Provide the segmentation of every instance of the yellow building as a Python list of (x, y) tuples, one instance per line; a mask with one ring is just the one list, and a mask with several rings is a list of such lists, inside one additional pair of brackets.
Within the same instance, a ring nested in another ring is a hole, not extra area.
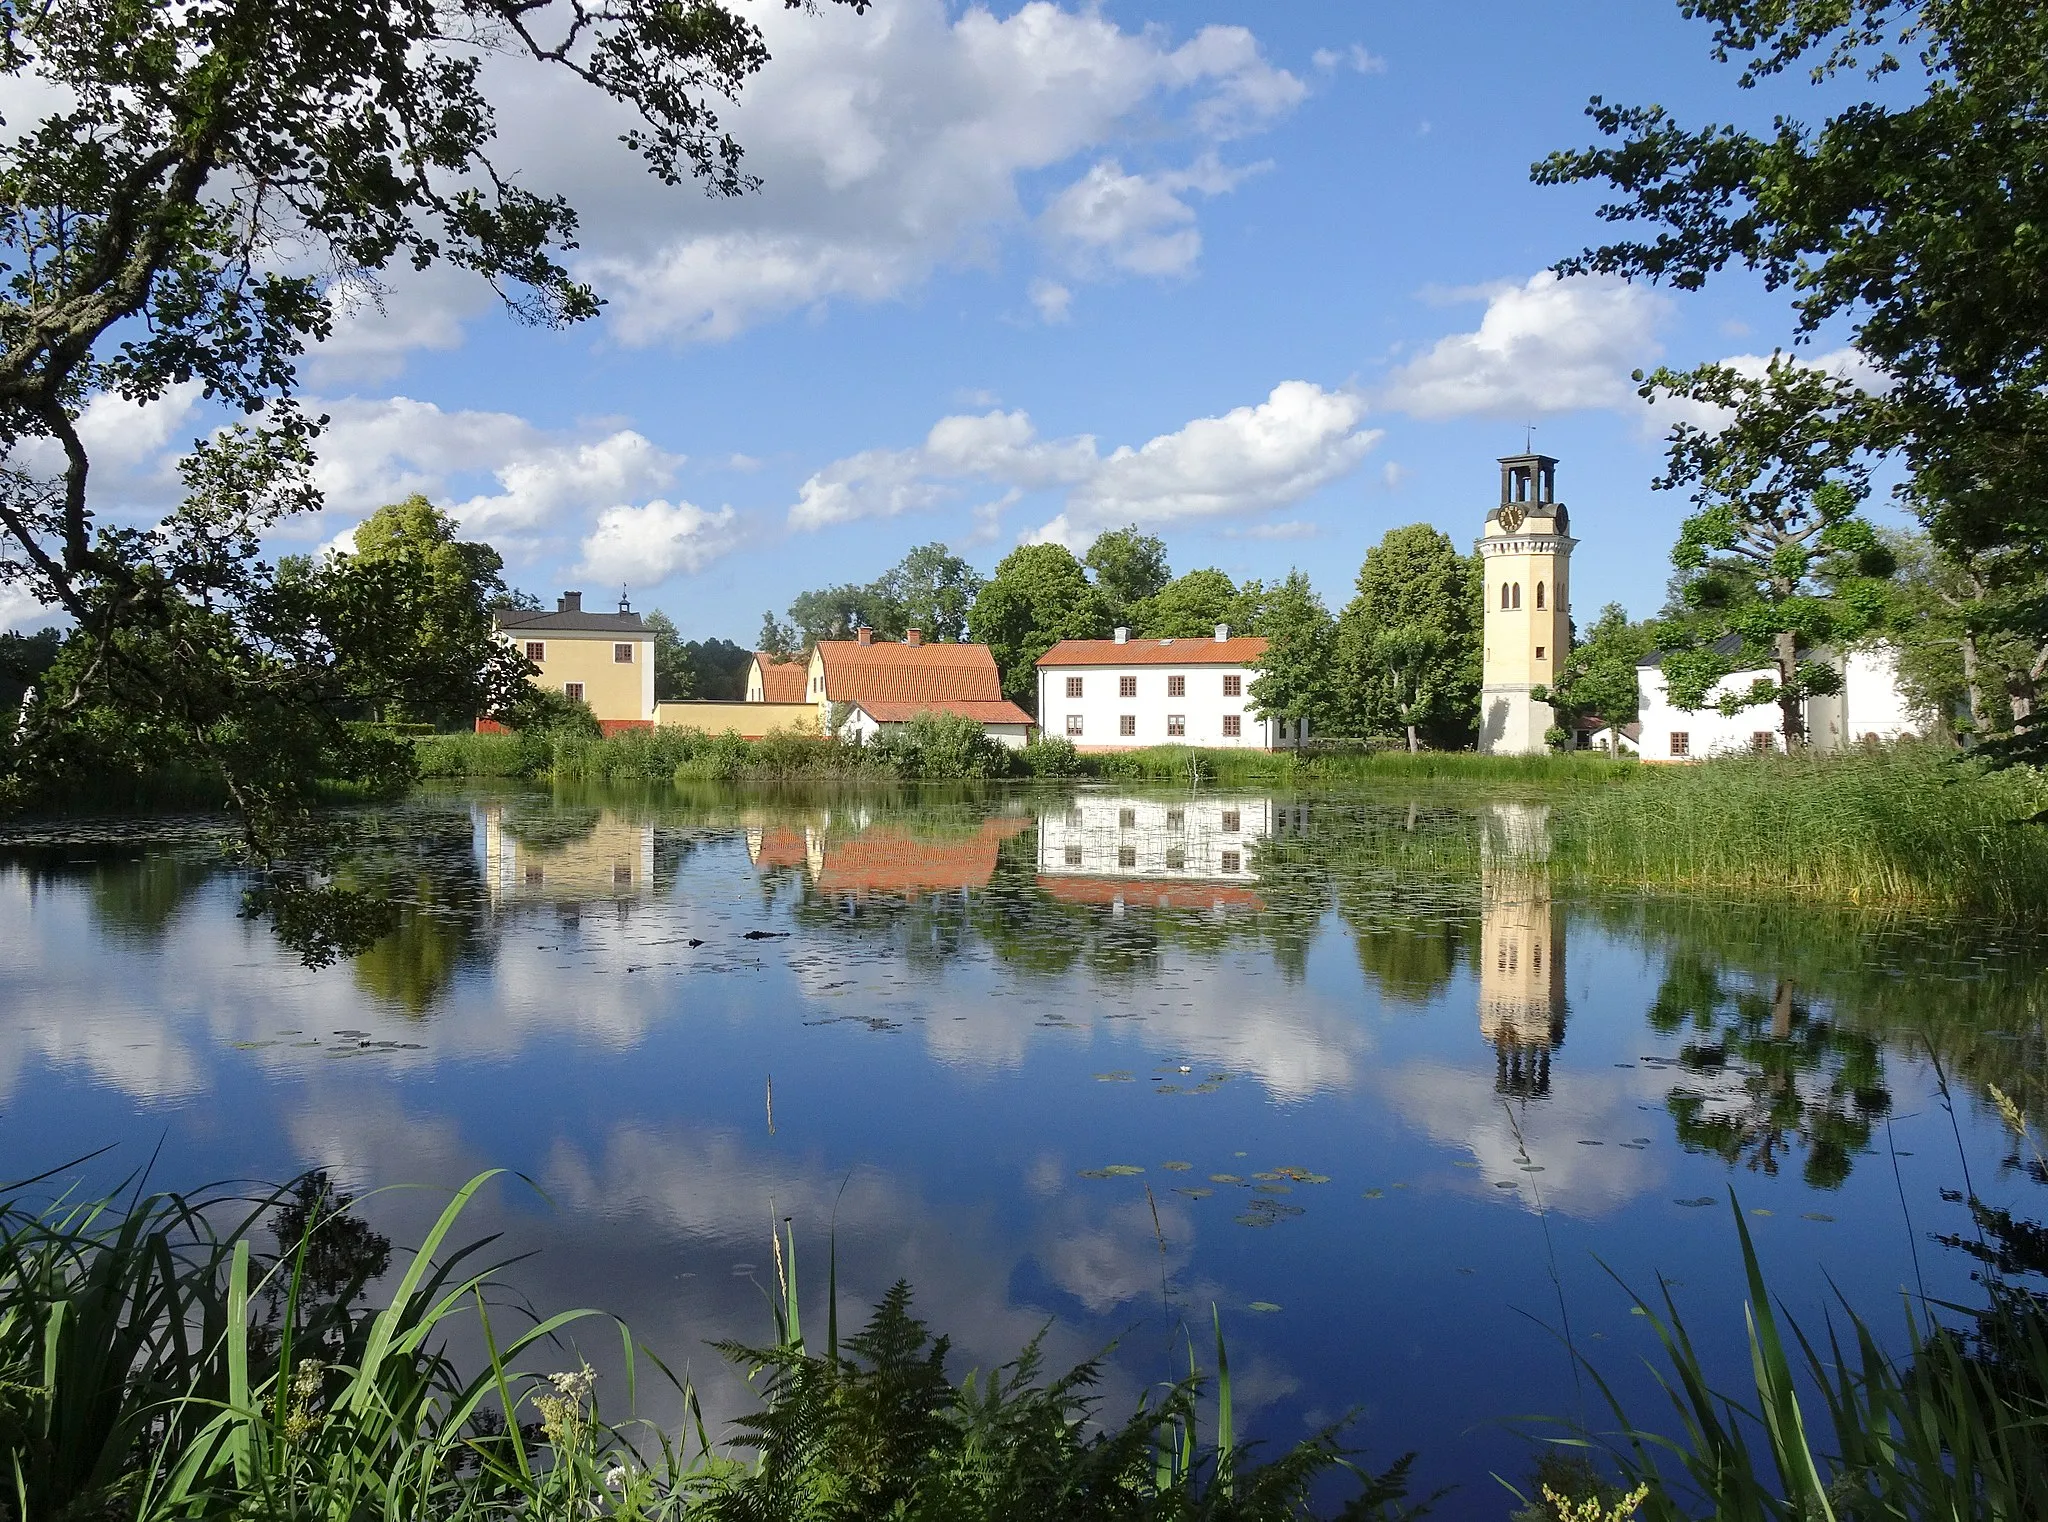
[(653, 726), (656, 716), (654, 655), (656, 637), (622, 596), (617, 613), (585, 612), (581, 592), (566, 592), (553, 613), (522, 610), (501, 611), (496, 618), (498, 634), (536, 666), (535, 685), (587, 704), (606, 732)]
[(1501, 502), (1488, 516), (1478, 547), (1485, 580), (1483, 680), (1479, 750), (1496, 754), (1535, 754), (1547, 750), (1546, 732), (1557, 722), (1549, 705), (1532, 700), (1531, 690), (1555, 682), (1569, 649), (1569, 558), (1576, 541), (1570, 537), (1568, 511), (1555, 497), (1555, 458), (1536, 454), (1501, 458)]

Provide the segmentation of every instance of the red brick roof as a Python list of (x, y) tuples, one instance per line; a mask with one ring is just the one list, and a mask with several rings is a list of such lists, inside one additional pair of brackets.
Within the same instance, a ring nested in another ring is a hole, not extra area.
[(924, 712), (958, 714), (982, 724), (1029, 725), (1035, 722), (1029, 714), (1012, 702), (938, 699), (899, 702), (872, 698), (858, 702), (858, 706), (879, 723), (904, 723)]
[(808, 858), (806, 837), (802, 831), (788, 826), (768, 826), (762, 830), (758, 850), (753, 856), (753, 863), (759, 870), (787, 867), (804, 867)]
[(1062, 640), (1037, 660), (1037, 667), (1168, 665), (1255, 665), (1266, 653), (1268, 642), (1263, 637), (1237, 636), (1221, 641), (1201, 636), (1187, 639), (1131, 639), (1121, 644), (1113, 640)]
[(766, 652), (755, 652), (754, 660), (762, 679), (763, 701), (771, 703), (797, 703), (807, 701), (808, 665), (800, 657), (781, 662)]
[(935, 643), (912, 646), (896, 643), (859, 644), (855, 641), (827, 641), (816, 646), (823, 663), (828, 701), (907, 703), (928, 709), (935, 700), (999, 703), (1003, 700), (1000, 677), (986, 645)]
[(1033, 825), (1030, 817), (996, 817), (983, 820), (974, 836), (947, 838), (920, 837), (893, 825), (874, 826), (848, 839), (828, 839), (816, 885), (823, 892), (878, 893), (905, 896), (986, 886), (997, 864), (1000, 843)]

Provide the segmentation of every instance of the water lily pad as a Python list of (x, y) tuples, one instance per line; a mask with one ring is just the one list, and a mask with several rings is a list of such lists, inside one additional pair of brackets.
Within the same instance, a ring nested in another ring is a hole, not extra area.
[(1771, 1216), (1775, 1213), (1768, 1208), (1760, 1207), (1752, 1207), (1749, 1213), (1755, 1216)]
[(1094, 1074), (1095, 1081), (1108, 1082), (1129, 1082), (1134, 1081), (1134, 1074), (1128, 1071), (1119, 1070)]
[(1228, 1173), (1214, 1173), (1209, 1176), (1212, 1182), (1228, 1184), (1241, 1184), (1245, 1181), (1239, 1176)]
[(1630, 1314), (1636, 1316), (1648, 1317), (1649, 1312), (1642, 1306), (1639, 1305), (1631, 1307)]
[(1365, 1190), (1361, 1197), (1365, 1199), (1379, 1199), (1384, 1197), (1384, 1191), (1377, 1188)]
[(1236, 1223), (1245, 1226), (1257, 1228), (1266, 1228), (1277, 1224), (1276, 1219), (1272, 1216), (1259, 1213), (1248, 1213), (1239, 1215), (1235, 1219)]
[(1255, 1186), (1254, 1192), (1263, 1195), (1283, 1195), (1293, 1192), (1290, 1185), (1268, 1183)]
[(1145, 1171), (1144, 1167), (1124, 1164), (1113, 1164), (1104, 1166), (1103, 1172), (1109, 1176), (1135, 1176), (1142, 1175)]
[(1161, 1083), (1155, 1086), (1154, 1092), (1160, 1094), (1176, 1094), (1183, 1091), (1179, 1085)]
[(1194, 1199), (1199, 1199), (1211, 1197), (1215, 1191), (1209, 1188), (1201, 1186), (1176, 1186), (1173, 1191)]
[(1283, 1308), (1279, 1304), (1261, 1300), (1248, 1303), (1247, 1309), (1253, 1312), (1267, 1314), (1280, 1312)]
[(1083, 1178), (1098, 1179), (1107, 1178), (1111, 1176), (1106, 1169), (1084, 1169), (1078, 1171), (1078, 1176)]
[(1687, 1208), (1697, 1208), (1711, 1206), (1717, 1202), (1713, 1196), (1702, 1196), (1688, 1199), (1677, 1199), (1674, 1203)]
[(1830, 1214), (1819, 1212), (1808, 1212), (1802, 1214), (1802, 1219), (1820, 1222), (1833, 1222), (1835, 1218)]
[(1514, 1189), (1518, 1187), (1517, 1181), (1508, 1181), (1504, 1180), (1496, 1182), (1494, 1187), (1498, 1189)]
[(1164, 1162), (1160, 1165), (1163, 1170), (1179, 1172), (1191, 1170), (1193, 1166), (1190, 1162), (1177, 1160)]

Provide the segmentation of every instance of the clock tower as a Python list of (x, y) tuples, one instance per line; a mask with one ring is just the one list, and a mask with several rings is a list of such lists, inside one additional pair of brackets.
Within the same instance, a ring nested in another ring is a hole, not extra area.
[(1567, 508), (1555, 499), (1555, 458), (1537, 454), (1501, 458), (1501, 500), (1488, 516), (1478, 546), (1485, 583), (1483, 666), (1479, 750), (1493, 754), (1531, 754), (1546, 751), (1546, 731), (1556, 722), (1551, 707), (1531, 699), (1531, 690), (1554, 682), (1566, 656), (1570, 637), (1569, 558), (1576, 541), (1570, 537)]

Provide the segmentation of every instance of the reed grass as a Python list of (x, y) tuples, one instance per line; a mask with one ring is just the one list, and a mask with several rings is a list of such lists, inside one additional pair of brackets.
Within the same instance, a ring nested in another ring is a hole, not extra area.
[(2048, 807), (2048, 778), (2028, 767), (1991, 771), (1929, 744), (1834, 755), (1725, 758), (1687, 767), (1640, 767), (1618, 786), (1577, 792), (1553, 813), (1547, 848), (1551, 871), (1590, 884), (1810, 899), (2018, 917), (2048, 906), (2048, 827), (2028, 822)]

